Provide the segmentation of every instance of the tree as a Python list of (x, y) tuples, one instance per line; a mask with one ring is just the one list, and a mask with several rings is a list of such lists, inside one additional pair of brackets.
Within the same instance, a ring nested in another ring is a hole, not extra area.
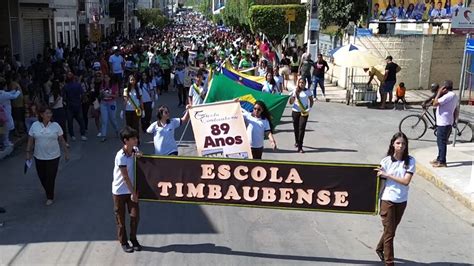
[(319, 0), (319, 17), (321, 22), (321, 26), (325, 28), (331, 25), (335, 25), (339, 27), (339, 32), (343, 29), (345, 29), (351, 20), (352, 21), (357, 22), (362, 16), (367, 14), (368, 6), (368, 1), (362, 0), (349, 1), (347, 0)]
[(139, 9), (137, 13), (137, 17), (140, 22), (142, 28), (147, 27), (153, 27), (160, 28), (166, 25), (168, 22), (167, 18), (163, 15), (160, 9), (156, 8), (152, 8), (150, 9)]
[(291, 34), (303, 34), (305, 28), (307, 15), (306, 14), (306, 6), (297, 4), (292, 4), (288, 5), (255, 5), (249, 8), (249, 18), (252, 31), (264, 33), (272, 42), (280, 43), (283, 38), (288, 32), (288, 23), (285, 16), (287, 10), (295, 10), (296, 15), (294, 22), (291, 22)]

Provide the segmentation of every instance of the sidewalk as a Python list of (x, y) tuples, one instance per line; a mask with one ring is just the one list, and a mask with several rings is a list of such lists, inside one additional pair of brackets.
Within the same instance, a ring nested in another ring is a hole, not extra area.
[[(326, 98), (324, 98), (321, 93), (321, 89), (318, 87), (317, 93), (319, 94), (317, 96), (320, 101), (321, 100), (328, 102), (341, 103), (346, 103), (346, 95), (347, 91), (346, 90), (331, 83), (325, 83)], [(421, 105), (422, 102), (429, 98), (432, 94), (430, 90), (406, 90), (406, 100), (409, 105)], [(295, 90), (295, 87), (292, 80), (288, 81), (288, 87), (289, 91)], [(380, 100), (378, 95), (378, 101)]]
[(442, 190), (446, 192), (460, 202), (470, 209), (474, 211), (474, 173), (473, 169), (474, 151), (474, 143), (457, 143), (454, 148), (452, 144), (448, 145), (448, 151), (447, 155), (448, 161), (448, 168), (433, 168), (429, 163), (436, 155), (438, 151), (436, 145), (428, 148), (418, 149), (411, 152), (416, 159), (417, 163), (416, 173), (425, 178)]

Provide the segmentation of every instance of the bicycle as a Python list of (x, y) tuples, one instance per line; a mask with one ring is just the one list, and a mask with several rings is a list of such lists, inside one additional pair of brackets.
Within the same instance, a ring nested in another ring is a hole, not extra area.
[[(429, 129), (433, 129), (435, 137), (437, 134), (437, 129), (435, 116), (428, 111), (428, 108), (423, 108), (423, 112), (420, 114), (412, 114), (405, 117), (400, 121), (399, 126), (399, 131), (404, 133), (408, 139), (417, 140), (424, 136), (428, 128), (428, 123), (430, 125)], [(454, 124), (453, 127), (457, 135), (456, 141), (463, 142), (472, 142), (474, 139), (474, 127), (469, 121), (462, 119), (458, 119), (457, 124)]]

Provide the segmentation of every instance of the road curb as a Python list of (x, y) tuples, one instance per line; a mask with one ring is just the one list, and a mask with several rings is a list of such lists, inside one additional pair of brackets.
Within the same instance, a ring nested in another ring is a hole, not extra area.
[(448, 194), (460, 202), (469, 209), (473, 211), (474, 211), (474, 205), (471, 199), (467, 196), (463, 195), (463, 193), (457, 191), (451, 187), (445, 184), (439, 177), (426, 167), (423, 165), (417, 162), (416, 167), (416, 173), (432, 183), (437, 187), (443, 191), (447, 192)]

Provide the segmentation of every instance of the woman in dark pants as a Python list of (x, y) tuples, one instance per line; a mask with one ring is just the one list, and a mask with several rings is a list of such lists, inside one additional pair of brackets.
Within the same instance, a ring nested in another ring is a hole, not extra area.
[(142, 100), (142, 96), (135, 77), (132, 73), (128, 78), (128, 85), (124, 92), (124, 99), (126, 104), (125, 109), (125, 115), (126, 125), (129, 126), (139, 132), (140, 131), (139, 126), (140, 128), (140, 120), (142, 116), (144, 108)]
[(26, 160), (32, 160), (32, 152), (35, 160), (36, 170), (47, 197), (46, 205), (50, 205), (53, 204), (55, 183), (59, 162), (61, 154), (59, 145), (62, 145), (66, 160), (69, 159), (68, 151), (66, 143), (63, 137), (63, 131), (58, 123), (50, 121), (53, 115), (51, 109), (47, 107), (40, 107), (38, 110), (38, 121), (34, 122), (30, 129), (26, 152)]
[(300, 153), (304, 153), (303, 148), (303, 143), (307, 121), (309, 116), (310, 109), (311, 109), (314, 103), (313, 97), (310, 89), (306, 89), (306, 81), (303, 77), (298, 80), (298, 84), (296, 88), (291, 94), (289, 102), (292, 104), (292, 115), (294, 131), (295, 139), (295, 146)]
[(407, 204), (409, 185), (415, 172), (415, 159), (409, 155), (408, 148), (408, 139), (403, 133), (399, 132), (394, 135), (391, 140), (386, 157), (382, 159), (380, 166), (377, 170), (377, 174), (382, 180), (386, 180), (382, 193), (380, 207), (380, 214), (384, 230), (376, 249), (376, 253), (385, 265), (394, 265), (394, 248), (393, 243), (395, 234), (397, 227), (401, 220)]

